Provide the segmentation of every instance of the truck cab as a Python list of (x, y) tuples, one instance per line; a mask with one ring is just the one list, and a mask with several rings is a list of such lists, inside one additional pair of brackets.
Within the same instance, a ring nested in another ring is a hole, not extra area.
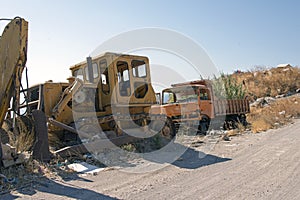
[[(162, 93), (162, 107), (165, 114), (177, 122), (195, 120), (201, 120), (201, 112), (202, 96), (200, 100), (200, 92), (199, 87), (195, 86), (177, 86), (179, 87), (168, 88), (163, 90)], [(205, 89), (204, 87), (203, 90)]]
[(233, 124), (236, 122), (241, 122), (246, 125), (245, 114), (250, 111), (249, 107), (249, 103), (247, 99), (218, 99), (214, 94), (211, 81), (209, 80), (198, 80), (189, 82), (173, 84), (172, 87), (163, 90), (161, 100), (161, 110), (175, 125), (180, 123), (193, 121), (198, 122), (199, 126), (198, 128), (201, 132), (205, 133), (213, 119), (216, 119), (212, 122), (220, 127), (219, 124), (230, 122), (229, 124)]

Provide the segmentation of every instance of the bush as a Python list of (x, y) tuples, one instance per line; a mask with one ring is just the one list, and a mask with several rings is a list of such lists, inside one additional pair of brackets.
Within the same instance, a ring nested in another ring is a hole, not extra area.
[(221, 73), (221, 76), (217, 78), (215, 75), (213, 81), (212, 79), (212, 84), (215, 96), (220, 99), (241, 99), (245, 98), (246, 91), (244, 88), (242, 83), (238, 83), (237, 80), (230, 75), (226, 75), (223, 73)]

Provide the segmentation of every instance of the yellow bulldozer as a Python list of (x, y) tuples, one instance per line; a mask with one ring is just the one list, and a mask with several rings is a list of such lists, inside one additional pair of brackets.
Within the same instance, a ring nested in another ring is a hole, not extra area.
[[(143, 132), (143, 127), (147, 127), (154, 121), (162, 120), (163, 116), (158, 113), (151, 112), (151, 108), (156, 102), (156, 97), (151, 82), (149, 62), (148, 58), (143, 56), (112, 53), (108, 52), (93, 58), (89, 57), (85, 61), (70, 67), (71, 76), (66, 83), (55, 83), (50, 81), (31, 87), (26, 91), (28, 111), (30, 113), (35, 110), (40, 110), (45, 113), (49, 123), (48, 128), (49, 134), (54, 137), (56, 141), (50, 139), (51, 145), (60, 140), (62, 147), (78, 141), (80, 148), (74, 147), (78, 153), (86, 151), (81, 143), (82, 139), (88, 139), (96, 135), (102, 138), (102, 141), (109, 140), (118, 145), (126, 143), (139, 136), (134, 136), (127, 133), (134, 132), (134, 128)], [(68, 151), (58, 152), (61, 154), (72, 154), (69, 148)]]
[[(93, 58), (89, 57), (82, 62), (70, 67), (71, 75), (66, 82), (56, 82), (50, 81), (27, 88), (23, 88), (21, 82), (21, 76), (25, 67), (27, 51), (27, 44), (28, 24), (24, 19), (16, 18), (7, 25), (1, 37), (0, 55), (1, 59), (0, 74), (2, 75), (0, 89), (0, 115), (1, 139), (2, 147), (6, 147), (9, 144), (16, 147), (16, 151), (33, 151), (33, 157), (47, 162), (50, 158), (48, 141), (58, 155), (69, 155), (73, 153), (83, 153), (88, 151), (83, 143), (90, 140), (96, 136), (102, 140), (100, 146), (104, 147), (107, 141), (116, 145), (120, 145), (138, 139), (153, 136), (153, 131), (146, 131), (151, 127), (155, 126), (157, 131), (157, 125), (163, 126), (164, 118), (159, 108), (151, 109), (156, 103), (156, 97), (151, 82), (149, 59), (144, 56), (122, 54), (107, 52)], [(1, 157), (4, 161), (4, 155), (13, 154), (2, 148)], [(25, 102), (20, 102), (21, 98)]]

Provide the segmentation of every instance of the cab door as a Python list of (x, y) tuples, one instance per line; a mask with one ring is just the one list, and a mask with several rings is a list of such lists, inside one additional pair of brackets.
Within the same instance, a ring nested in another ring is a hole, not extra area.
[(116, 73), (117, 78), (116, 83), (116, 90), (118, 102), (120, 104), (128, 104), (132, 92), (131, 91), (131, 82), (129, 70), (129, 63), (127, 59), (124, 59), (116, 61), (116, 69), (117, 75)]
[(212, 118), (214, 117), (213, 112), (213, 105), (210, 90), (206, 88), (200, 88), (198, 92), (199, 92), (199, 96), (198, 98), (201, 114), (202, 115), (206, 115), (210, 118)]

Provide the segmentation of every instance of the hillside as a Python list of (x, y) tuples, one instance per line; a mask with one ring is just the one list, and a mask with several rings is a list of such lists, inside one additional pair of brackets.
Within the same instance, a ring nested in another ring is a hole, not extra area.
[(253, 133), (264, 131), (270, 129), (277, 128), (287, 123), (292, 121), (292, 119), (300, 117), (300, 68), (288, 65), (286, 66), (279, 66), (279, 67), (261, 70), (254, 70), (246, 72), (241, 72), (230, 75), (231, 78), (236, 80), (237, 84), (243, 85), (247, 96), (250, 100), (251, 104), (251, 111), (247, 116), (247, 120), (251, 125), (251, 129)]
[(236, 79), (238, 83), (243, 85), (246, 90), (247, 96), (254, 100), (260, 97), (275, 97), (279, 95), (289, 95), (297, 92), (295, 91), (300, 88), (300, 67), (293, 67), (289, 65), (278, 66), (278, 67), (262, 70), (253, 70), (246, 72), (242, 72), (231, 74), (232, 78)]

